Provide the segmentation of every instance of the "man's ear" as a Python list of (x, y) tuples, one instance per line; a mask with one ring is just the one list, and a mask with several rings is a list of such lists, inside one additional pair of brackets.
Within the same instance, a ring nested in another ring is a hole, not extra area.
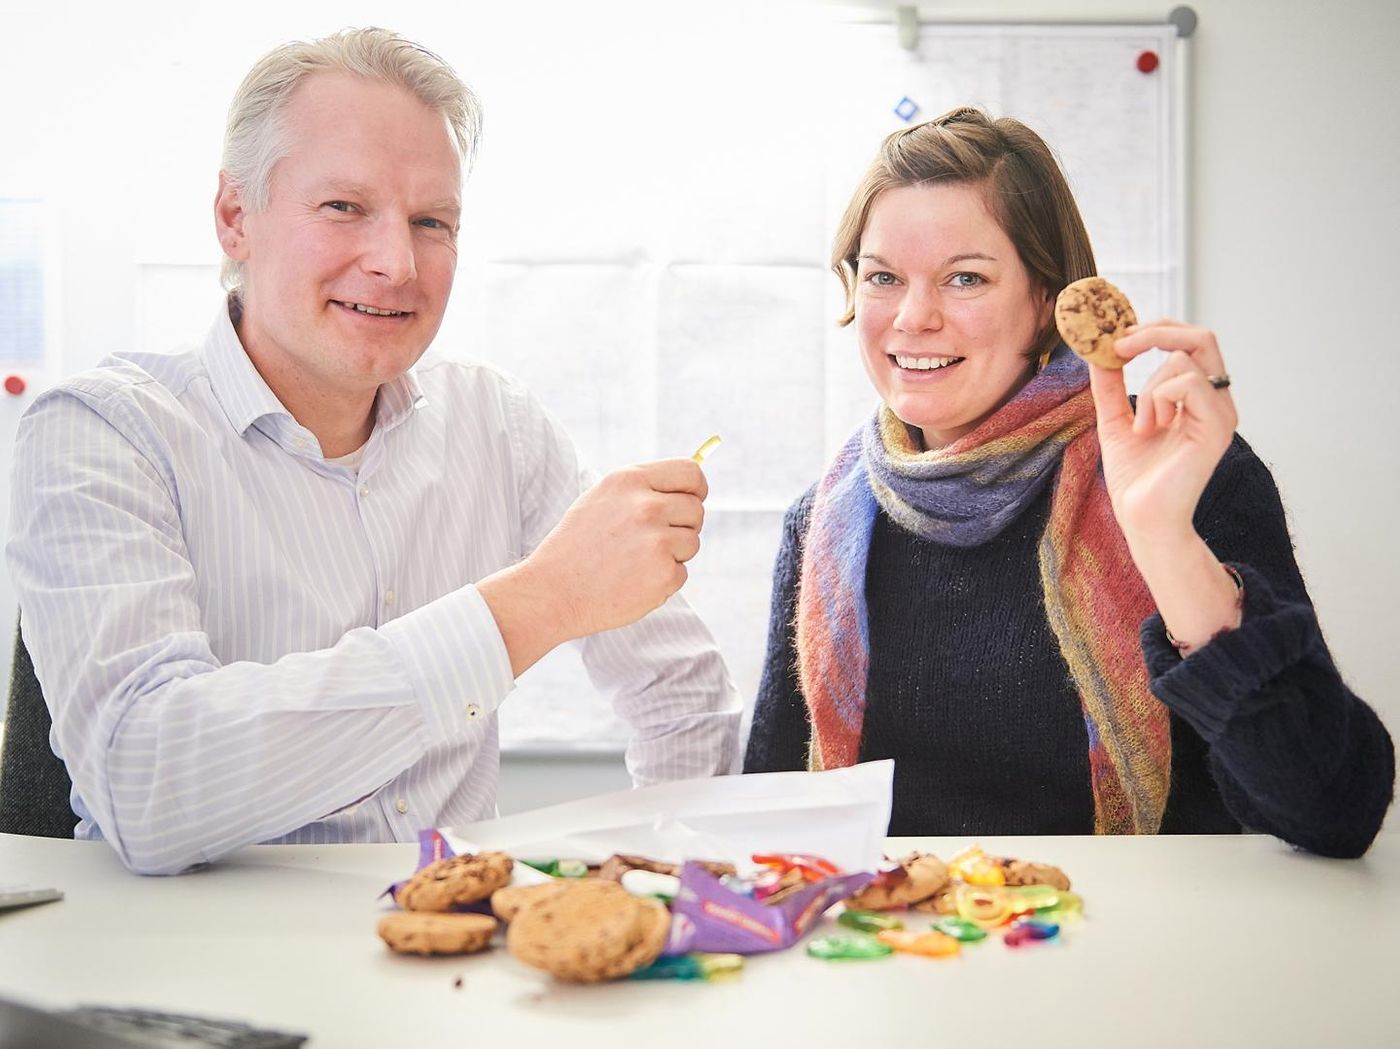
[(242, 193), (239, 187), (229, 179), (226, 173), (220, 171), (214, 207), (217, 238), (225, 255), (237, 262), (246, 261), (249, 253), (244, 228), (246, 216)]

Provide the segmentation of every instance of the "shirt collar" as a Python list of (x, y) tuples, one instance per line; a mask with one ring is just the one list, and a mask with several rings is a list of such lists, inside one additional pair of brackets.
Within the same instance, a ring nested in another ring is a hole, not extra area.
[[(234, 327), (233, 314), (239, 307), (231, 296), (218, 313), (205, 339), (204, 354), (213, 393), (235, 430), (242, 436), (254, 422), (267, 416), (281, 416), (294, 423), (294, 419), (267, 384), (249, 358)], [(410, 371), (382, 385), (376, 400), (376, 429), (387, 431), (397, 426), (426, 400), (416, 375)]]

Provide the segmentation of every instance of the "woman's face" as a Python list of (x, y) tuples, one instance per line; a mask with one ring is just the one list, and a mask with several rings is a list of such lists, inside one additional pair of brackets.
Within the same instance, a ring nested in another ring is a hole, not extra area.
[(942, 447), (972, 431), (1011, 398), (1033, 374), (1034, 364), (1026, 357), (1052, 310), (1049, 296), (1033, 285), (1011, 241), (987, 208), (980, 187), (963, 184), (926, 184), (885, 190), (874, 201), (861, 236), (856, 277), (855, 322), (864, 365), (879, 395), (900, 420), (921, 430), (926, 448)]

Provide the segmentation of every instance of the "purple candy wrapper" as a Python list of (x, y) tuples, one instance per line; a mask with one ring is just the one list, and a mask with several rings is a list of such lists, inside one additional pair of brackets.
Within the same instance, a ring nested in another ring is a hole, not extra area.
[(670, 955), (691, 952), (752, 954), (784, 949), (795, 943), (827, 908), (859, 891), (876, 877), (871, 871), (834, 876), (811, 884), (776, 904), (769, 905), (728, 889), (714, 876), (698, 864), (687, 862), (682, 868), (679, 893), (673, 902), (671, 936), (664, 954)]

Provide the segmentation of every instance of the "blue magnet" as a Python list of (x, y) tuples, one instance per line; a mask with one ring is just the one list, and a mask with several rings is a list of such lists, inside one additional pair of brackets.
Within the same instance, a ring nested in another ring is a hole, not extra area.
[(901, 99), (894, 108), (893, 112), (908, 124), (919, 111), (919, 106), (911, 99), (906, 96)]

